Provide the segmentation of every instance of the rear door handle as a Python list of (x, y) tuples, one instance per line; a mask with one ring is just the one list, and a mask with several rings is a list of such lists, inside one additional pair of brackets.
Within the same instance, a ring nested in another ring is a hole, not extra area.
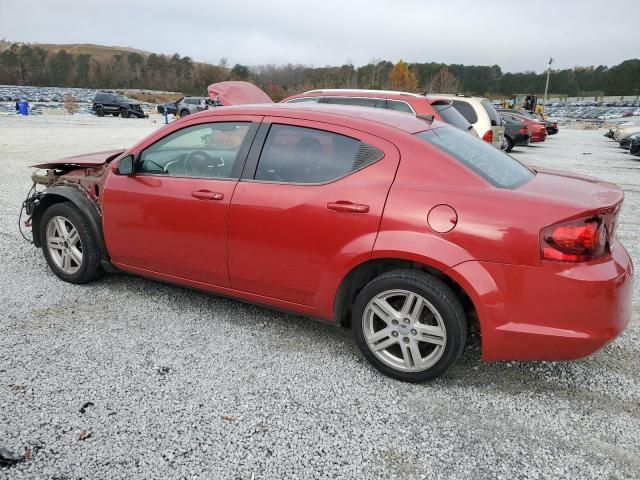
[(369, 213), (369, 205), (355, 203), (347, 201), (338, 201), (336, 202), (331, 202), (327, 203), (327, 209), (340, 213)]
[(204, 200), (221, 200), (225, 197), (222, 193), (214, 192), (207, 190), (198, 190), (191, 192), (191, 195), (196, 198)]

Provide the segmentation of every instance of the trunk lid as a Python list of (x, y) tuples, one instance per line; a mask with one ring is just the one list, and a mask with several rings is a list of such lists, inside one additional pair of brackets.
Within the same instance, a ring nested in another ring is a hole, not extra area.
[(624, 191), (615, 184), (591, 177), (546, 168), (532, 167), (536, 172), (536, 176), (525, 184), (518, 188), (519, 192), (543, 201), (548, 201), (560, 210), (564, 210), (563, 206), (568, 210), (573, 210), (576, 215), (587, 212), (596, 211), (609, 211), (618, 206), (624, 200)]

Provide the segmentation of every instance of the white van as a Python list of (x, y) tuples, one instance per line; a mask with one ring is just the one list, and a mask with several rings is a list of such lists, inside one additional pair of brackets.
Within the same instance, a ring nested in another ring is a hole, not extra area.
[(495, 147), (499, 149), (501, 147), (504, 136), (504, 127), (500, 115), (488, 99), (479, 97), (471, 97), (458, 95), (438, 94), (429, 93), (429, 97), (441, 97), (451, 100), (453, 105), (466, 119), (473, 127), (478, 137), (490, 143)]

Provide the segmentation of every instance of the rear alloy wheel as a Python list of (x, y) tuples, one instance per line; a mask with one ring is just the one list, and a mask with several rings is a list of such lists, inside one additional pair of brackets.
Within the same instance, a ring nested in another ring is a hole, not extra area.
[(189, 111), (187, 109), (183, 109), (184, 110), (181, 110), (180, 115), (181, 119), (183, 117), (185, 117), (189, 115)]
[(97, 107), (96, 110), (96, 115), (99, 117), (103, 117), (105, 114), (104, 109), (101, 107)]
[(466, 340), (466, 318), (460, 301), (449, 287), (436, 277), (420, 272), (405, 270), (386, 273), (372, 280), (359, 294), (355, 304), (352, 325), (358, 346), (366, 358), (381, 372), (391, 377), (408, 382), (421, 382), (435, 378), (445, 372), (460, 356)]
[(121, 108), (120, 111), (120, 116), (123, 118), (128, 118), (129, 116), (130, 115), (128, 110), (124, 108)]
[(68, 202), (53, 204), (43, 214), (41, 220), (41, 236), (43, 253), (47, 262), (54, 273), (66, 282), (79, 284), (85, 283), (98, 277), (102, 274), (99, 251), (92, 231), (86, 219), (77, 207)]
[(510, 152), (513, 148), (513, 142), (511, 138), (506, 135), (505, 134), (503, 141), (503, 145), (507, 144), (506, 145), (503, 149), (505, 152)]

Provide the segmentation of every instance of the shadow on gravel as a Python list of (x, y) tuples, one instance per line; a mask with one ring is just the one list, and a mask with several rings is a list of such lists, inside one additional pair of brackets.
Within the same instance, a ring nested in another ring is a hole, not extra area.
[[(351, 331), (296, 315), (275, 310), (212, 294), (123, 274), (108, 276), (92, 285), (92, 297), (99, 302), (101, 289), (107, 289), (111, 295), (126, 297), (126, 301), (138, 304), (144, 310), (145, 302), (149, 302), (149, 292), (153, 292), (153, 302), (169, 316), (176, 315), (179, 322), (182, 313), (188, 310), (188, 321), (226, 322), (226, 328), (237, 329), (239, 337), (247, 330), (257, 330), (284, 353), (298, 352), (307, 353), (309, 346), (302, 338), (329, 349), (315, 353), (340, 356), (339, 362), (347, 369), (356, 368), (364, 361), (351, 336)], [(511, 395), (534, 394), (550, 394), (574, 402), (579, 398), (581, 402), (588, 402), (605, 411), (625, 412), (640, 419), (640, 406), (602, 393), (589, 390), (582, 377), (586, 369), (574, 369), (577, 363), (592, 363), (594, 372), (602, 366), (596, 357), (570, 362), (504, 362), (484, 363), (481, 359), (481, 339), (477, 332), (471, 330), (465, 350), (456, 365), (443, 376), (429, 385), (441, 388), (454, 387), (477, 388), (485, 393), (493, 391)], [(395, 388), (421, 388), (385, 378), (371, 368), (371, 374), (380, 376), (380, 380), (393, 382)], [(161, 376), (169, 374), (170, 369), (160, 369), (157, 373)], [(606, 350), (595, 355), (607, 355)]]

